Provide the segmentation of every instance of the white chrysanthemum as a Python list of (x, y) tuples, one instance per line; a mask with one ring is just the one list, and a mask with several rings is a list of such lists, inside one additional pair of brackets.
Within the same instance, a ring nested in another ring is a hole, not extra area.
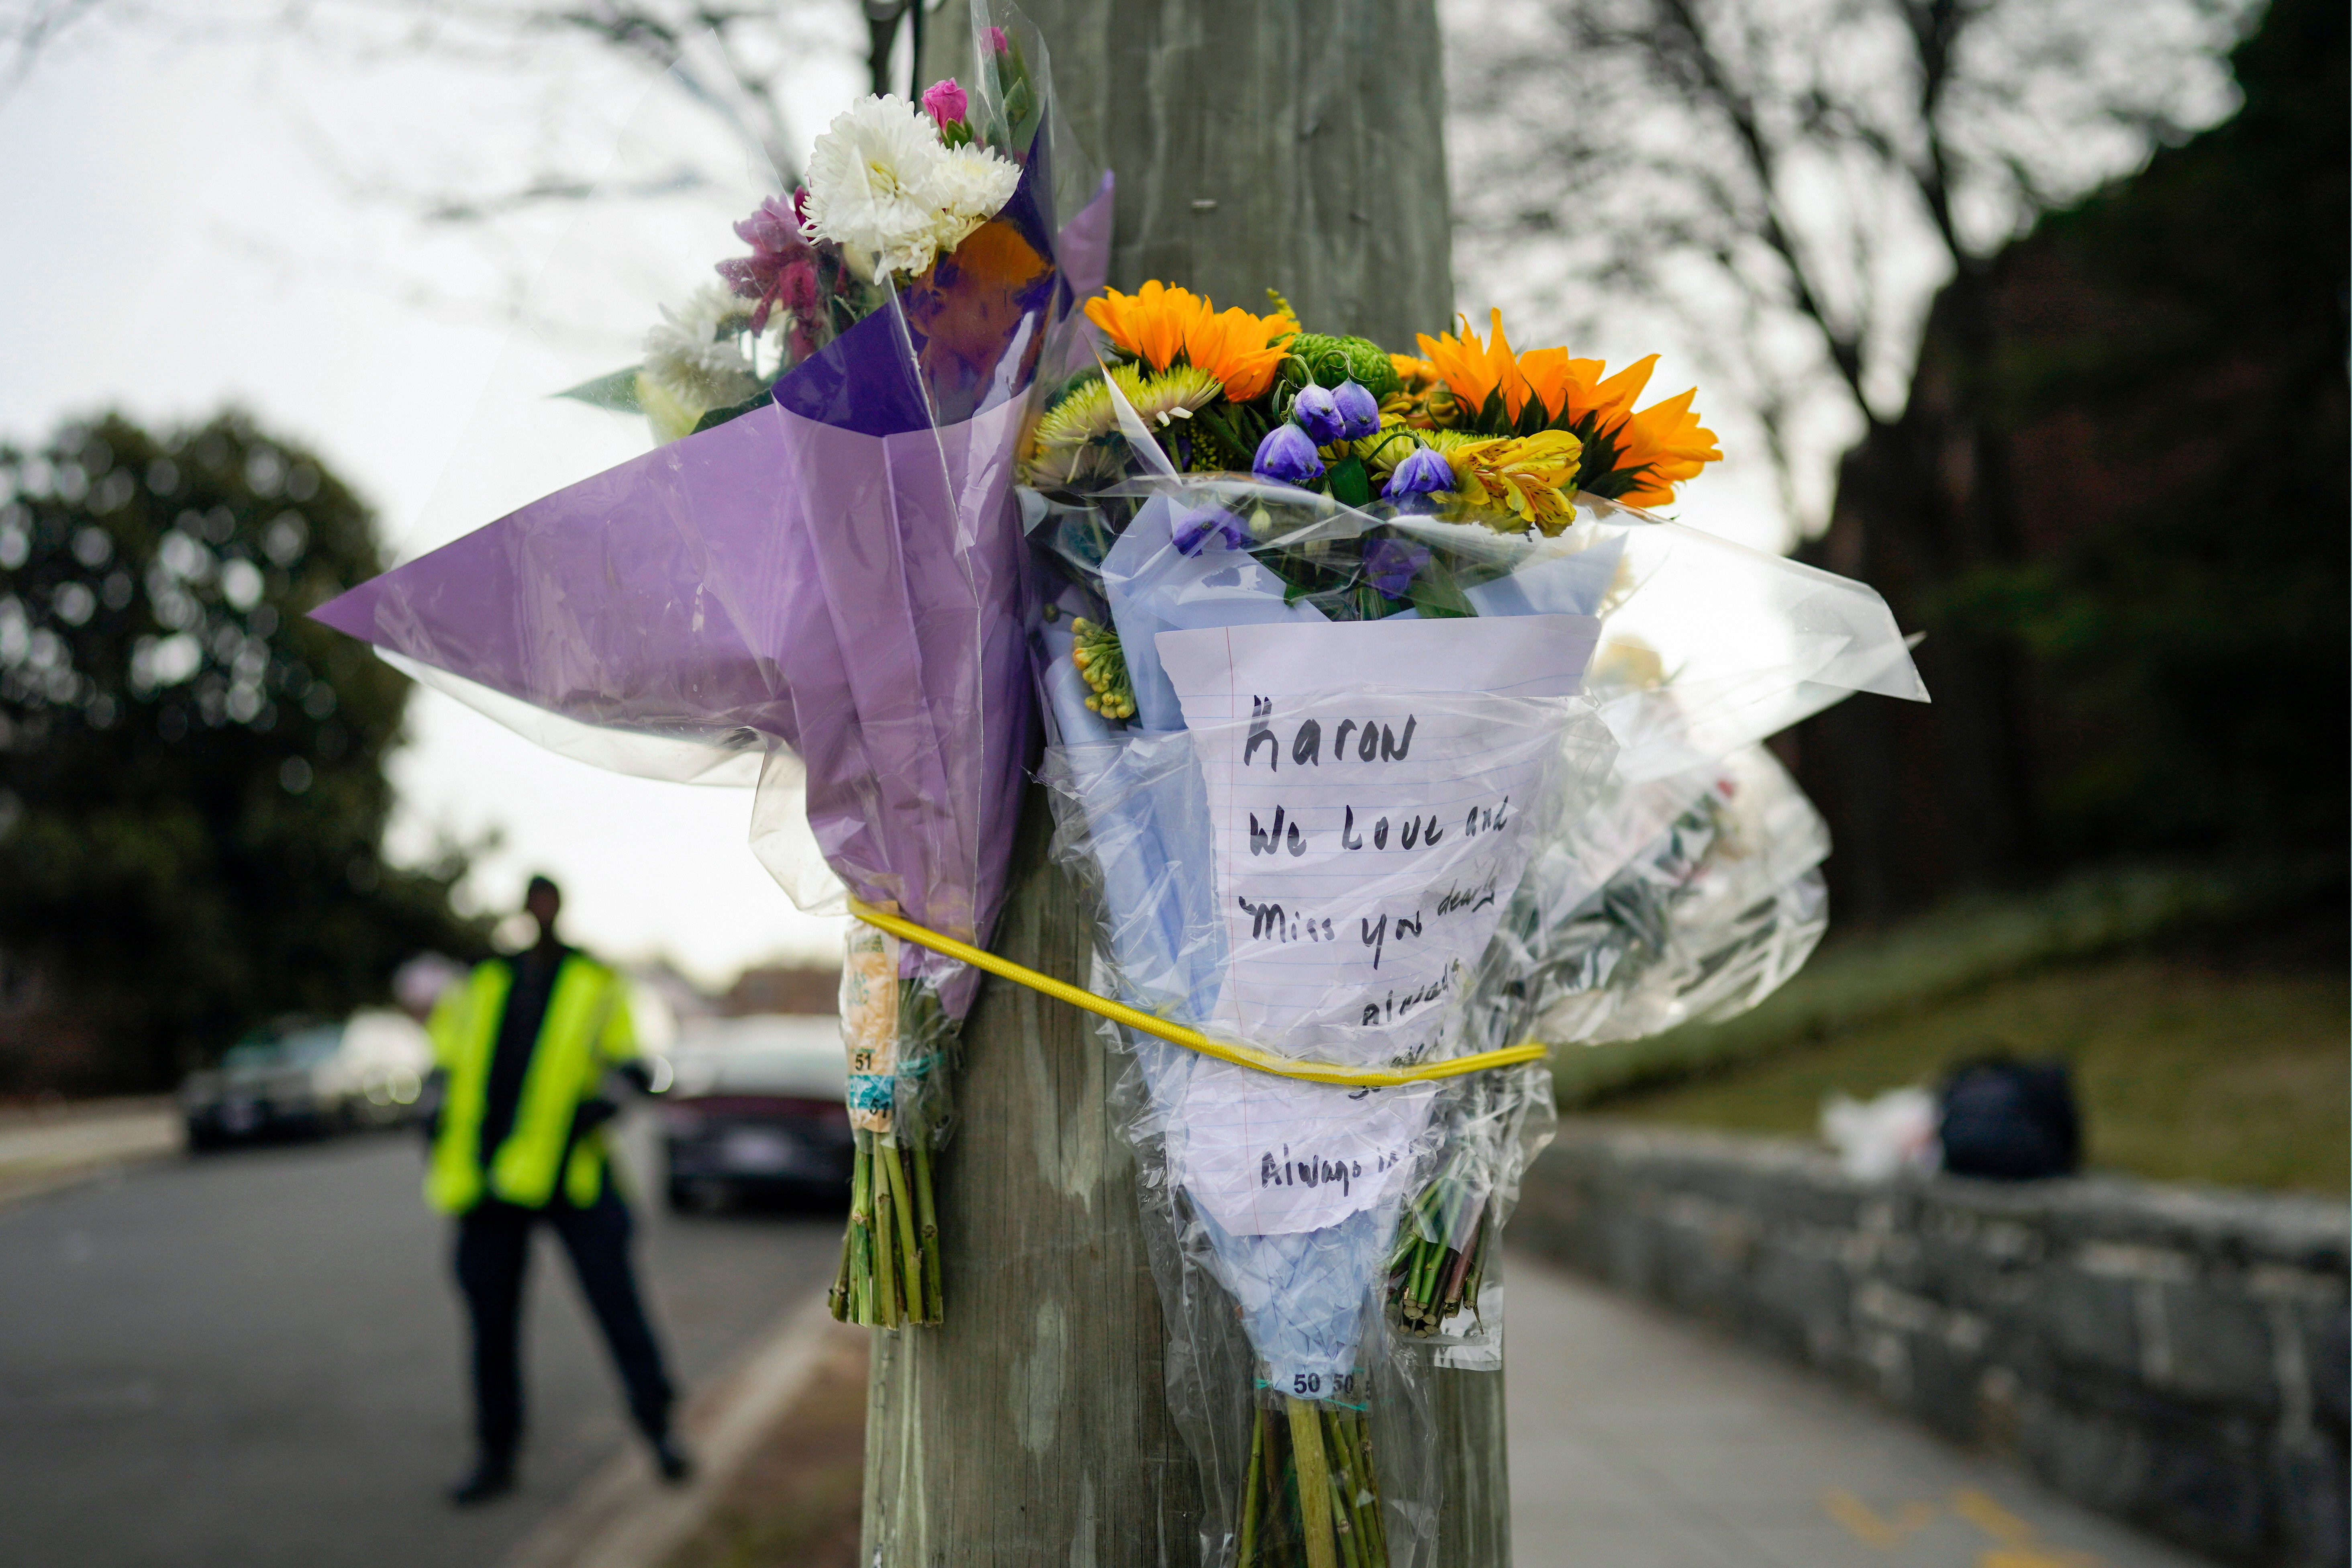
[(964, 238), (1003, 208), (1017, 186), (1021, 172), (1017, 165), (984, 146), (974, 143), (948, 151), (935, 176), (933, 191), (939, 212), (934, 232), (940, 251), (950, 252)]
[(644, 372), (677, 403), (703, 412), (740, 403), (759, 392), (761, 384), (738, 343), (738, 335), (748, 329), (752, 302), (739, 300), (720, 284), (701, 286), (679, 310), (662, 309), (663, 323), (649, 330), (644, 342)]
[(875, 256), (877, 272), (913, 274), (929, 267), (935, 250), (939, 203), (933, 186), (948, 154), (927, 114), (903, 99), (893, 95), (863, 99), (837, 117), (813, 147), (808, 168), (805, 227), (811, 237), (834, 239), (850, 250)]
[(939, 252), (950, 250), (1003, 206), (1019, 183), (1019, 167), (978, 144), (951, 150), (940, 143), (933, 122), (922, 110), (896, 96), (867, 97), (836, 118), (811, 152), (805, 229), (811, 237), (835, 240), (877, 273), (909, 276), (925, 271)]

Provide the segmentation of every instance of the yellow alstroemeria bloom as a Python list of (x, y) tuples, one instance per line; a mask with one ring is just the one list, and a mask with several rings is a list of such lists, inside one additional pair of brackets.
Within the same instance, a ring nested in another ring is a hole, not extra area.
[(1447, 445), (1441, 452), (1455, 478), (1454, 505), (1484, 511), (1507, 511), (1528, 528), (1556, 536), (1575, 520), (1573, 499), (1583, 446), (1572, 433), (1549, 429), (1524, 437), (1495, 437)]

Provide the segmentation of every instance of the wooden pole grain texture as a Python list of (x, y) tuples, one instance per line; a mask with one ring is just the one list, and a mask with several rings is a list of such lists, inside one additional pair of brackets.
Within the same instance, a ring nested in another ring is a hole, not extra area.
[[(964, 1028), (954, 1138), (938, 1165), (947, 1318), (941, 1328), (876, 1334), (869, 1389), (862, 1562), (876, 1568), (1202, 1567), (1203, 1482), (1171, 1415), (1165, 1379), (1167, 1342), (1140, 1220), (1135, 1162), (1108, 1095), (1119, 1068), (1076, 1010), (990, 977)], [(1266, 287), (1281, 289), (1311, 330), (1351, 331), (1397, 347), (1447, 322), (1453, 300), (1439, 29), (1429, 0), (1023, 0), (1047, 44), (1059, 107), (1080, 145), (1118, 176), (1111, 286), (1130, 289), (1153, 277), (1261, 310)], [(1430, 1374), (1443, 1460), (1443, 1525), (1434, 1561), (1447, 1568), (1504, 1568), (1509, 1558), (1501, 1373), (1438, 1372)], [(1048, 862), (1051, 816), (1041, 787), (1031, 786), (993, 950), (1045, 973), (1084, 984), (1092, 916), (1078, 888)], [(969, 73), (970, 38), (955, 0), (947, 0), (928, 28), (922, 80)]]

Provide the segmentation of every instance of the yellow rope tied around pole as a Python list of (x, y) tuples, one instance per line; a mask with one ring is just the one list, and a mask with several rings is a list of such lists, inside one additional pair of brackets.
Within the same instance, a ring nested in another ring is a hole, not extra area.
[(1351, 1087), (1386, 1088), (1441, 1079), (1545, 1058), (1549, 1047), (1536, 1042), (1401, 1068), (1363, 1068), (1288, 1058), (1245, 1044), (1215, 1040), (1196, 1031), (1039, 973), (852, 898), (848, 908), (854, 916), (888, 933), (1171, 1043), (1234, 1064), (1286, 1078)]

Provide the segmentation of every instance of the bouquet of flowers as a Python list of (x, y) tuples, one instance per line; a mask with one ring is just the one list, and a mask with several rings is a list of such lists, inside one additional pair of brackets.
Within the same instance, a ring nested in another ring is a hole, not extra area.
[[(840, 891), (973, 944), (986, 942), (998, 908), (1035, 721), (1023, 630), (1027, 563), (1011, 489), (1013, 449), (1039, 365), (1058, 376), (1074, 300), (1097, 286), (1108, 237), (1108, 184), (1067, 227), (1056, 229), (1044, 55), (1025, 26), (1008, 15), (1009, 29), (977, 21), (978, 84), (938, 83), (916, 104), (889, 95), (861, 100), (816, 142), (806, 188), (765, 200), (735, 231), (749, 248), (646, 333), (643, 361), (561, 395), (645, 419), (656, 449), (526, 506), (325, 605), (317, 616), (542, 735), (541, 712), (593, 729), (593, 758), (629, 768), (636, 745), (763, 758), (754, 823), (762, 856), (799, 897), (798, 868), (780, 850), (805, 785), (806, 827)], [(947, 1065), (978, 978), (969, 967), (862, 926), (849, 938), (842, 994), (855, 1163), (853, 1208), (832, 1297), (836, 1316), (885, 1327), (938, 1321), (944, 1308), (930, 1155), (948, 1131)]]
[[(1419, 1342), (1457, 1319), (1493, 1320), (1494, 1237), (1551, 1115), (1549, 1077), (1521, 1047), (1549, 1018), (1599, 1038), (1610, 1016), (1579, 998), (1719, 987), (1685, 1008), (1750, 1003), (1801, 960), (1820, 925), (1764, 928), (1762, 915), (1820, 857), (1768, 852), (1791, 834), (1789, 814), (1766, 812), (1752, 742), (1853, 689), (1923, 696), (1885, 606), (1866, 589), (1647, 514), (1718, 454), (1685, 395), (1636, 409), (1650, 363), (1615, 374), (1558, 348), (1515, 353), (1500, 328), (1421, 338), (1417, 356), (1306, 329), (1277, 295), (1262, 315), (1150, 282), (1088, 304), (1102, 357), (1039, 394), (1021, 445), (1030, 534), (1058, 575), (1034, 628), (1064, 858), (1098, 890), (1096, 988), (1186, 1030), (1206, 1051), (1119, 1029), (1171, 1344), (1174, 1404), (1220, 1499), (1202, 1542), (1205, 1562), (1370, 1565), (1425, 1560), (1438, 1518)], [(1497, 1365), (1498, 1339), (1450, 1331), (1435, 1365)], [(1648, 910), (1603, 899), (1633, 865), (1660, 887)], [(1601, 963), (1594, 921), (1652, 941)], [(1748, 882), (1717, 872), (1737, 860), (1761, 868)]]

